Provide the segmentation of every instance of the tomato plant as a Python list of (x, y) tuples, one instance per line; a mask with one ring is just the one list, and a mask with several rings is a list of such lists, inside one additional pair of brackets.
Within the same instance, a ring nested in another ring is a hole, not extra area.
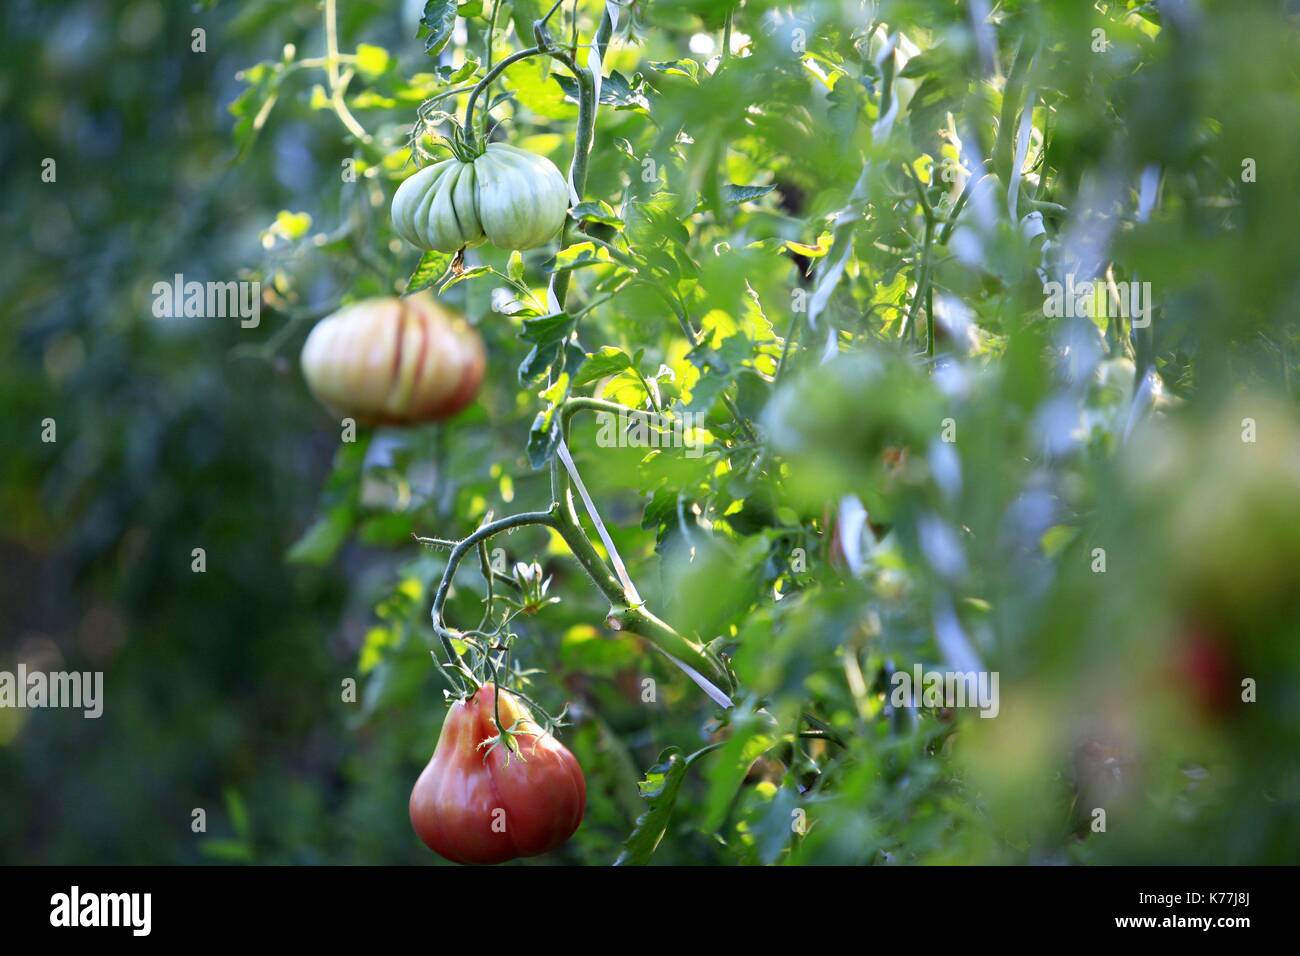
[[(270, 91), (303, 71), (320, 75), (307, 106), (330, 116), (344, 174), (332, 230), (289, 237), (292, 213), (274, 227), (268, 264), (289, 321), (280, 343), (316, 316), (300, 305), (312, 269), (349, 269), (302, 353), (308, 385), (329, 406), (382, 427), (340, 445), (319, 518), (291, 553), (302, 564), (327, 565), (352, 539), (402, 555), (359, 589), (378, 620), (358, 647), (369, 725), (397, 712), (444, 729), (409, 804), (416, 832), (448, 860), (485, 863), (545, 852), (589, 861), (900, 862), (1148, 859), (1222, 823), (1221, 802), (1194, 790), (1184, 769), (1218, 763), (1215, 779), (1232, 789), (1217, 724), (1193, 740), (1172, 732), (1204, 693), (1164, 679), (1171, 651), (1147, 635), (1176, 633), (1207, 566), (1236, 582), (1218, 563), (1187, 558), (1236, 544), (1225, 525), (1189, 519), (1179, 550), (1133, 530), (1170, 522), (1214, 487), (1186, 474), (1196, 440), (1233, 422), (1208, 395), (1241, 372), (1266, 391), (1293, 361), (1294, 332), (1271, 329), (1289, 264), (1275, 246), (1248, 241), (1277, 215), (1239, 178), (1240, 154), (1264, 150), (1295, 178), (1277, 142), (1227, 118), (1232, 99), (1185, 84), (1181, 63), (1237, 61), (1150, 4), (816, 3), (801, 12), (763, 2), (427, 2), (417, 25), (426, 56), (341, 44), (337, 8), (323, 4), (324, 58), (286, 54), (254, 74), (235, 109), (246, 149), (278, 108)], [(1263, 277), (1236, 301), (1239, 324), (1221, 324), (1191, 265), (1217, 256)], [(1216, 700), (1238, 689), (1269, 653), (1247, 636), (1213, 660)], [(1284, 574), (1248, 592), (1265, 630), (1281, 628), (1293, 605)], [(1090, 836), (1088, 811), (1107, 810), (1123, 822), (1147, 813), (1160, 823), (1112, 842)], [(485, 376), (471, 336), (392, 316), (439, 316), (460, 311), (489, 355)], [(1142, 477), (1141, 458), (1168, 438), (1177, 476)], [(1264, 469), (1248, 501), (1295, 487), (1294, 471)], [(1257, 405), (1278, 434), (1291, 435), (1289, 398)], [(1223, 357), (1206, 386), (1190, 372), (1189, 351)], [(1246, 591), (1201, 595), (1229, 618)], [(1183, 108), (1152, 109), (1153, 90), (1180, 92)], [(1271, 510), (1242, 505), (1242, 526), (1266, 524)], [(1245, 748), (1239, 765), (1272, 774), (1262, 754)], [(1294, 536), (1268, 535), (1271, 553), (1294, 554)], [(1189, 255), (1178, 264), (1160, 253), (1177, 236)], [(522, 829), (490, 830), (493, 809)], [(1234, 24), (1235, 44), (1261, 24)]]

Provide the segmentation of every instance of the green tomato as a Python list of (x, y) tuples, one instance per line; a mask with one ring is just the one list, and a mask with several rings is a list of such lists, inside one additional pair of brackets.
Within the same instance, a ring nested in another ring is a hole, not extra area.
[(392, 221), (397, 234), (421, 249), (451, 252), (486, 240), (504, 250), (524, 250), (545, 244), (561, 230), (569, 207), (568, 184), (552, 161), (507, 144), (490, 143), (484, 153), (468, 164), (451, 158), (420, 169), (399, 186), (392, 204)]

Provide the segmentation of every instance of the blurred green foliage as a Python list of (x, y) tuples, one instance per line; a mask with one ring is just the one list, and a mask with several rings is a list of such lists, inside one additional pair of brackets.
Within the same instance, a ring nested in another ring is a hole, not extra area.
[[(554, 714), (567, 702), (573, 726), (560, 732), (589, 777), (588, 816), (575, 838), (543, 863), (1295, 862), (1300, 845), (1300, 532), (1300, 420), (1296, 407), (1300, 118), (1296, 10), (1286, 3), (814, 2), (796, 10), (763, 1), (655, 0), (620, 9), (585, 194), (585, 230), (624, 259), (575, 248), (569, 324), (537, 325), (555, 250), (471, 250), (468, 273), (442, 296), (478, 326), (492, 360), (479, 403), (445, 426), (365, 431), (351, 444), (306, 394), (294, 358), (311, 323), (347, 301), (402, 292), (421, 257), (391, 233), (387, 202), (411, 167), (411, 125), (422, 102), (482, 73), (491, 4), (470, 3), (436, 57), (417, 35), (423, 3), (339, 2), (337, 79), (328, 62), (330, 3), (12, 2), (5, 5), (0, 81), (1, 226), (11, 241), (0, 267), (0, 562), (0, 665), (105, 671), (105, 716), (0, 709), (0, 859), (4, 862), (436, 862), (411, 833), (405, 802), (445, 713), (427, 614), (446, 557), (409, 536), (468, 534), (484, 516), (547, 507), (551, 489), (534, 423), (567, 389), (633, 406), (707, 415), (707, 449), (601, 447), (593, 416), (577, 415), (569, 446), (648, 606), (680, 631), (728, 652), (741, 689), (725, 713), (665, 659), (602, 625), (608, 608), (558, 538), (531, 528), (495, 540), (509, 562), (540, 560), (562, 602), (516, 621), (522, 684)], [(493, 89), (494, 135), (569, 165), (578, 107), (563, 67), (535, 58), (512, 66)], [(150, 290), (174, 277), (262, 282), (262, 320), (153, 318)], [(999, 715), (890, 703), (892, 673), (974, 666), (1000, 674)], [(1047, 318), (1044, 281), (1075, 273), (1152, 284), (1151, 326), (1101, 314)], [(484, 589), (475, 567), (463, 568), (447, 613), (451, 623), (479, 620)], [(520, 0), (498, 29), (493, 61), (518, 48), (539, 7)], [(605, 5), (582, 0), (576, 30), (586, 43)], [(570, 3), (550, 26), (569, 37)]]

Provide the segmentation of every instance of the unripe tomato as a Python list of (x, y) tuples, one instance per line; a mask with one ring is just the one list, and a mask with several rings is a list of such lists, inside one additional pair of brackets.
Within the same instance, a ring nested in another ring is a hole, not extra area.
[(476, 394), (485, 370), (485, 353), (479, 335), (464, 319), (439, 305), (427, 291), (405, 298), (370, 299), (350, 305), (319, 322), (310, 333), (301, 353), (301, 366), (311, 392), (328, 407), (368, 424), (405, 424), (446, 419), (467, 406)]
[(512, 733), (520, 751), (512, 754), (505, 743), (479, 747), (499, 735), (494, 718), (494, 684), (487, 683), (470, 698), (453, 704), (444, 722), (434, 754), (412, 789), (409, 806), (412, 825), (425, 844), (448, 860), (466, 864), (493, 864), (546, 852), (566, 842), (580, 824), (585, 807), (585, 778), (574, 754), (536, 724), (527, 708), (509, 692), (501, 692), (499, 703), (501, 725)]
[(561, 230), (570, 203), (567, 181), (549, 159), (503, 143), (490, 143), (484, 153), (468, 164), (454, 158), (431, 164), (406, 179), (397, 190), (391, 207), (394, 230), (407, 241), (422, 249), (449, 252), (487, 240), (503, 250), (524, 250), (545, 244)]

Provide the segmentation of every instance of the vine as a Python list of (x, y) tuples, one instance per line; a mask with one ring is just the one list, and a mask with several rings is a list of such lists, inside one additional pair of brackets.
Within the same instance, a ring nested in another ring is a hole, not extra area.
[[(485, 683), (456, 651), (454, 642), (474, 635), (452, 629), (445, 621), (445, 606), (457, 569), (468, 554), (497, 535), (527, 526), (547, 527), (558, 533), (596, 588), (611, 602), (606, 626), (640, 637), (672, 660), (718, 701), (729, 707), (734, 681), (724, 661), (700, 644), (685, 637), (647, 609), (613, 553), (620, 575), (612, 573), (581, 525), (572, 495), (577, 466), (560, 468), (553, 454), (551, 460), (552, 503), (546, 511), (523, 512), (483, 523), (475, 531), (459, 541), (420, 538), (423, 542), (451, 549), (431, 606), (431, 624), (446, 659), (442, 665), (463, 697)], [(572, 71), (579, 90), (579, 110), (569, 181), (574, 197), (581, 201), (586, 181), (590, 152), (594, 136), (601, 59), (615, 27), (607, 6), (592, 42), (588, 69), (580, 69), (570, 54), (547, 40), (544, 25), (562, 4), (557, 0), (548, 13), (532, 25), (537, 45), (517, 52), (494, 64), (469, 93), (459, 136), (481, 152), (483, 143), (474, 141), (474, 117), (477, 100), (509, 65), (537, 56), (550, 56)], [(577, 397), (564, 400), (551, 421), (560, 447), (565, 445), (572, 416), (579, 411), (590, 410), (646, 416), (650, 413), (598, 399)], [(553, 311), (562, 313), (568, 296), (570, 271), (553, 271), (548, 290)], [(491, 611), (495, 573), (484, 557), (481, 563), (488, 590), (488, 615)], [(693, 344), (698, 339), (679, 303), (670, 303)], [(570, 215), (561, 230), (561, 248), (568, 246), (577, 223)], [(485, 666), (495, 667), (485, 653)], [(509, 731), (497, 724), (503, 735)]]

